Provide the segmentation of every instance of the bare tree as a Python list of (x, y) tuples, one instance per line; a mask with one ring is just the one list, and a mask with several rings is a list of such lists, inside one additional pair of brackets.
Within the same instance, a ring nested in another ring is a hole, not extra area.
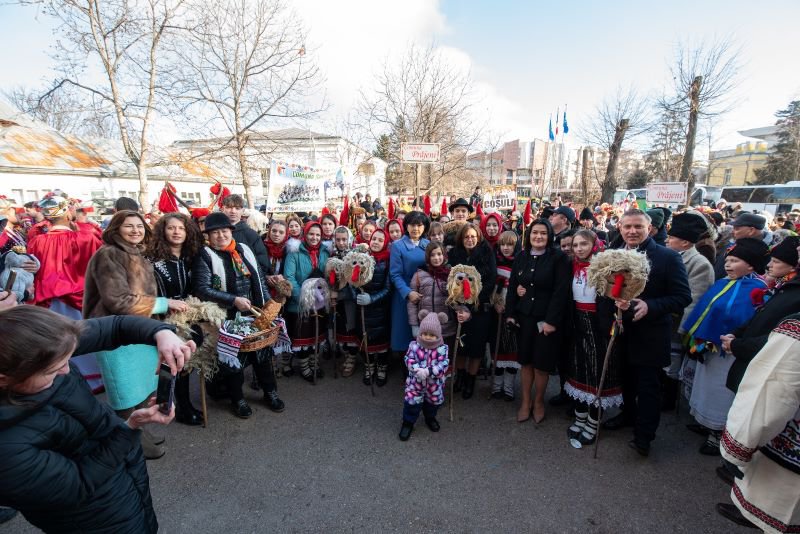
[(157, 90), (164, 70), (162, 53), (164, 41), (173, 28), (173, 23), (179, 16), (184, 0), (32, 0), (28, 3), (41, 5), (44, 11), (59, 23), (54, 55), (57, 64), (58, 76), (52, 88), (42, 96), (42, 101), (65, 88), (76, 88), (95, 98), (112, 109), (125, 154), (136, 167), (139, 180), (139, 202), (144, 208), (148, 203), (148, 169), (151, 155), (150, 132), (155, 115)]
[(606, 98), (597, 108), (583, 135), (584, 142), (607, 149), (609, 155), (605, 175), (597, 181), (601, 191), (601, 202), (611, 202), (618, 183), (617, 170), (620, 154), (624, 141), (633, 139), (649, 130), (647, 100), (631, 88), (626, 89), (618, 88), (615, 94)]
[(670, 99), (662, 99), (661, 106), (666, 109), (672, 110), (686, 117), (686, 133), (685, 150), (681, 167), (680, 180), (692, 183), (691, 169), (694, 159), (698, 120), (714, 118), (730, 110), (733, 103), (732, 94), (738, 83), (738, 76), (740, 68), (740, 48), (729, 38), (696, 43), (682, 42), (677, 45), (673, 62), (670, 68), (673, 80), (674, 96)]
[[(466, 155), (479, 139), (481, 129), (475, 125), (472, 119), (473, 94), (470, 74), (454, 66), (432, 44), (423, 48), (411, 45), (402, 59), (396, 65), (387, 61), (384, 70), (377, 77), (376, 90), (362, 90), (359, 110), (366, 128), (389, 161), (395, 192), (413, 188), (415, 198), (419, 198), (422, 189), (429, 192), (447, 177), (466, 174)], [(440, 163), (427, 165), (423, 169), (417, 164), (412, 172), (399, 168), (401, 143), (418, 142), (440, 143)]]
[(198, 2), (192, 5), (192, 21), (174, 51), (182, 68), (174, 70), (174, 85), (184, 111), (206, 119), (209, 131), (224, 131), (225, 135), (206, 148), (204, 155), (213, 152), (233, 159), (242, 179), (249, 207), (253, 208), (259, 179), (248, 162), (249, 157), (276, 145), (257, 131), (271, 122), (306, 119), (323, 110), (324, 105), (313, 106), (308, 101), (321, 80), (315, 63), (306, 50), (305, 31), (283, 0), (224, 0), (217, 2)]
[[(110, 138), (116, 135), (117, 130), (113, 123), (113, 112), (93, 95), (89, 95), (88, 101), (86, 95), (80, 94), (71, 87), (57, 92), (49, 92), (49, 89), (43, 90), (34, 90), (21, 86), (2, 92), (10, 103), (22, 112), (60, 132), (79, 135)], [(50, 93), (45, 97), (41, 96), (46, 93)]]

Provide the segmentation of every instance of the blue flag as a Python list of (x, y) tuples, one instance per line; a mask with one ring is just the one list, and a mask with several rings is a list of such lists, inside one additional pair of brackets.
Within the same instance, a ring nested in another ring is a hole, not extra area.
[(566, 108), (563, 117), (563, 132), (564, 134), (568, 134), (569, 133), (569, 129), (567, 121), (567, 115)]
[(552, 125), (552, 117), (551, 115), (549, 122), (549, 140), (554, 142), (555, 138)]

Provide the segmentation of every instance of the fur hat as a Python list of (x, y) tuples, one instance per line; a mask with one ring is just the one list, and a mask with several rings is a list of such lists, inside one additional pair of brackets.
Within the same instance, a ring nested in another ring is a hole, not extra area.
[(697, 243), (702, 235), (708, 230), (704, 217), (700, 213), (685, 212), (687, 213), (676, 214), (672, 219), (672, 224), (668, 232), (668, 235), (694, 243)]
[(596, 220), (592, 212), (588, 207), (584, 207), (581, 212), (579, 218), (580, 221), (587, 220), (591, 220), (596, 224)]
[(797, 266), (798, 262), (798, 253), (797, 248), (800, 243), (800, 239), (795, 236), (788, 236), (771, 249), (770, 256), (793, 266)]
[(769, 259), (770, 253), (769, 248), (762, 240), (753, 238), (743, 238), (737, 240), (731, 249), (727, 252), (726, 257), (731, 256), (736, 257), (751, 265), (756, 273), (763, 274)]

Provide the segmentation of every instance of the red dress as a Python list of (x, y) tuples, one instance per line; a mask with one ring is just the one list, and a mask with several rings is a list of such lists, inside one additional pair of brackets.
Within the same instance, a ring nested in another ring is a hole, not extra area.
[(95, 252), (102, 245), (102, 241), (91, 231), (74, 231), (61, 227), (54, 227), (44, 234), (38, 235), (28, 242), (27, 252), (38, 258), (42, 266), (35, 276), (35, 304), (45, 307), (49, 307), (53, 299), (59, 299), (69, 306), (82, 311), (85, 275), (89, 261)]

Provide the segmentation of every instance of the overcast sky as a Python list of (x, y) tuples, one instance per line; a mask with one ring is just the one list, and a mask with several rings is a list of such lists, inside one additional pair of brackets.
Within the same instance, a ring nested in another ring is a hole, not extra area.
[[(735, 131), (774, 123), (774, 112), (800, 96), (800, 43), (796, 26), (800, 17), (799, 0), (774, 0), (769, 2), (673, 0), (657, 3), (634, 1), (595, 1), (417, 0), (391, 1), (365, 0), (294, 0), (291, 4), (309, 29), (309, 45), (315, 47), (326, 79), (326, 94), (332, 105), (329, 115), (313, 126), (319, 128), (336, 116), (345, 115), (357, 98), (359, 87), (368, 87), (386, 59), (398, 56), (411, 42), (425, 44), (434, 40), (452, 61), (471, 71), (479, 98), (478, 111), (490, 121), (491, 131), (505, 133), (505, 139), (546, 137), (548, 116), (568, 103), (571, 143), (579, 144), (582, 125), (597, 104), (618, 86), (632, 86), (647, 94), (661, 94), (669, 80), (668, 64), (678, 41), (731, 36), (742, 48), (741, 82), (735, 95), (737, 106), (714, 127), (715, 148), (729, 148), (744, 140)], [(31, 8), (5, 5), (0, 7), (3, 30), (0, 34), (0, 90), (17, 85), (39, 86), (47, 79), (53, 64), (47, 52), (54, 39), (51, 24)]]

